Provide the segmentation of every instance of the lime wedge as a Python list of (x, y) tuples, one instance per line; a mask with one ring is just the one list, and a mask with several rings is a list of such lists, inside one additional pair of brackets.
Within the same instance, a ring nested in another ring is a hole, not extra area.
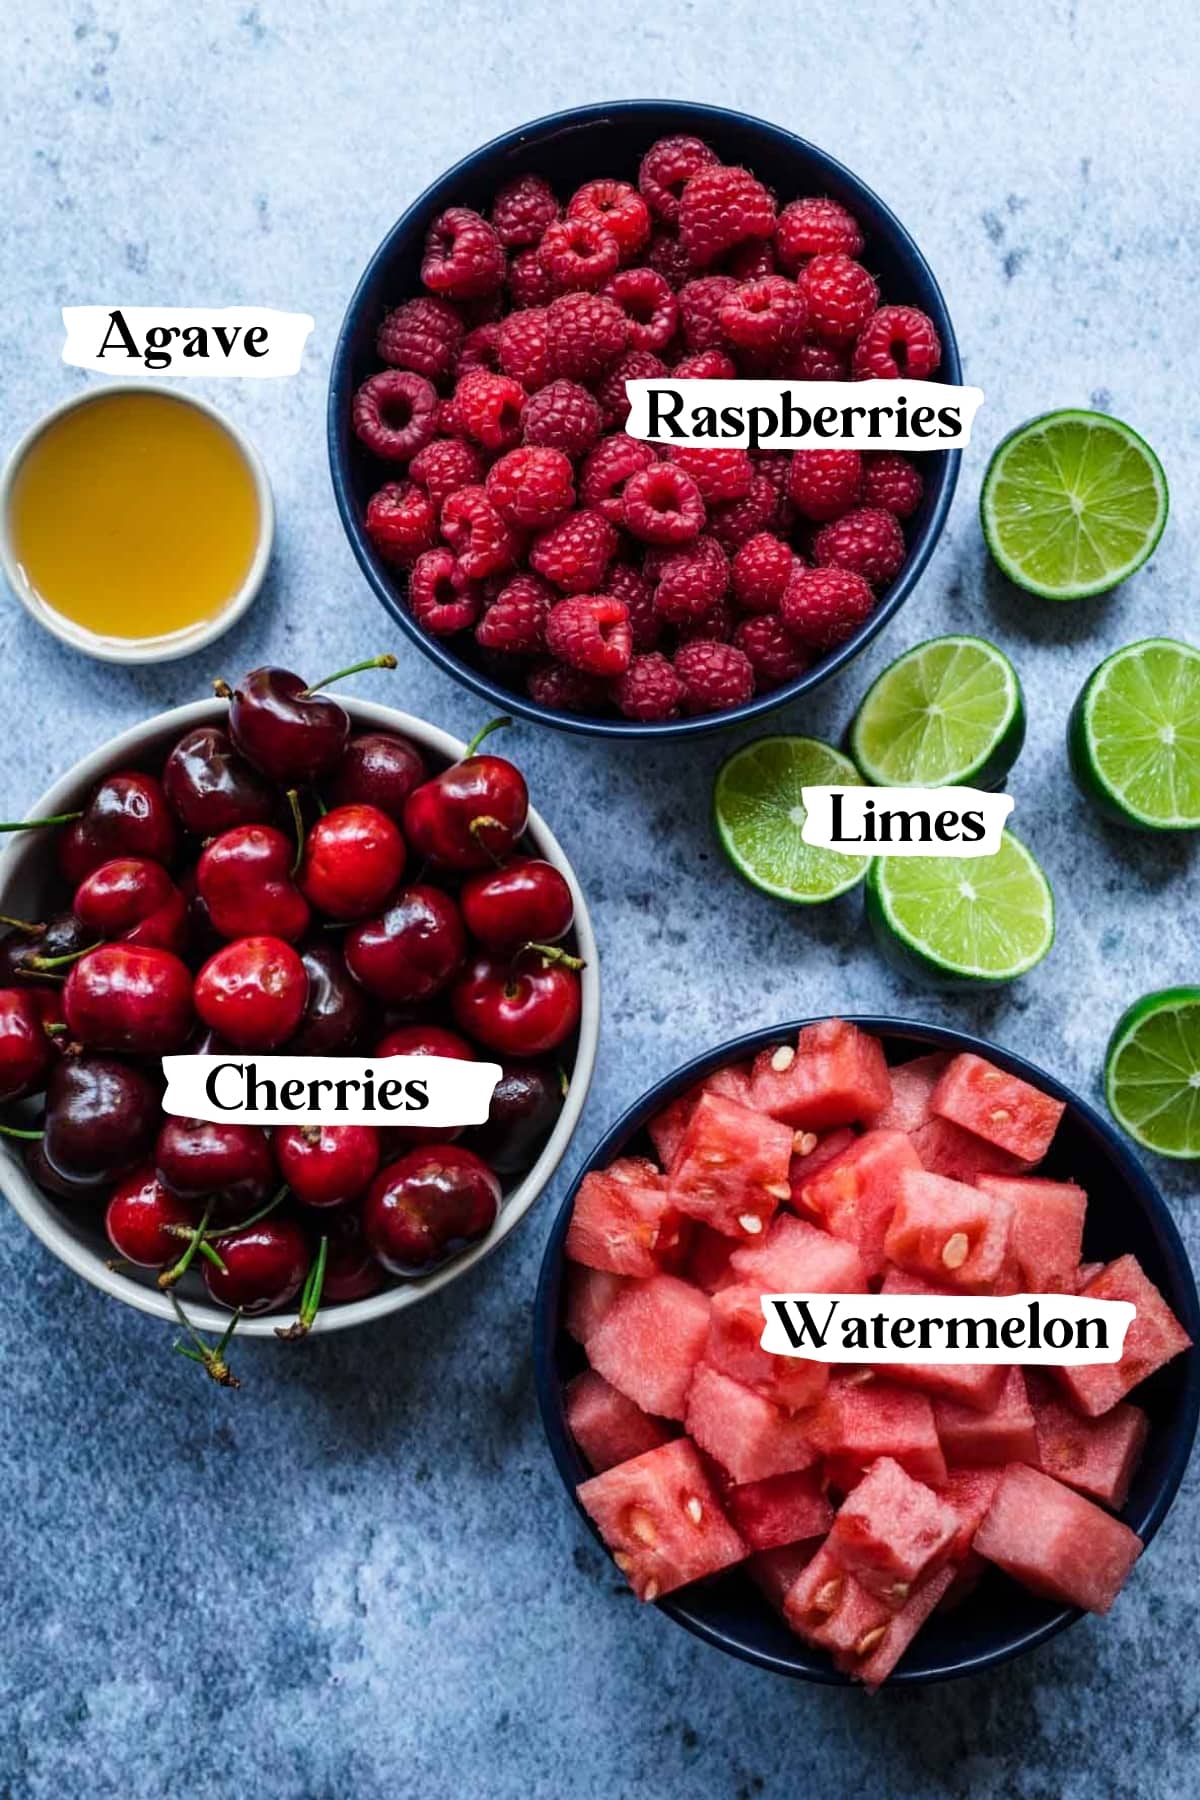
[(1007, 831), (995, 856), (979, 858), (907, 857), (878, 858), (871, 864), (866, 891), (867, 915), (884, 955), (911, 978), (938, 986), (997, 985), (1023, 975), (1045, 957), (1054, 939), (1054, 908), (1051, 887), (1033, 855)]
[(1002, 785), (1022, 746), (1025, 733), (1024, 703), (1018, 675), (1005, 655), (989, 641), (969, 636), (947, 636), (920, 643), (890, 664), (877, 679), (862, 702), (851, 729), (850, 750), (866, 780), (876, 785), (934, 787), (956, 783), (994, 789)]
[(862, 778), (849, 759), (821, 741), (803, 737), (776, 736), (757, 740), (734, 752), (721, 767), (714, 788), (714, 822), (720, 843), (739, 874), (766, 893), (799, 904), (817, 904), (843, 894), (863, 879), (871, 858), (811, 847), (800, 838), (807, 815), (800, 792), (805, 785), (862, 785)]
[(1200, 988), (1176, 988), (1151, 993), (1134, 1003), (1121, 1017), (1111, 1037), (1106, 1054), (1105, 1083), (1107, 1104), (1119, 1124), (1143, 1147), (1167, 1158), (1200, 1159)]
[(1071, 713), (1068, 730), (1068, 748), (1072, 772), (1083, 793), (1116, 823), (1145, 830), (1200, 830), (1200, 650), (1177, 640), (1154, 638), (1128, 645), (1105, 660), (1089, 677)]
[(1168, 487), (1159, 461), (1145, 441), (1127, 426), (1105, 414), (1065, 409), (1044, 415), (1016, 429), (995, 449), (980, 496), (982, 527), (993, 558), (1007, 577), (1032, 593), (1049, 600), (1074, 600), (1108, 591), (1133, 574), (1151, 555), (1163, 530), (1168, 510)]

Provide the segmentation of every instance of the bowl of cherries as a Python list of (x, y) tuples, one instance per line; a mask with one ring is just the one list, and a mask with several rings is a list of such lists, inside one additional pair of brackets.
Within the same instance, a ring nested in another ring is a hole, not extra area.
[[(519, 1223), (556, 1169), (586, 1099), (598, 1036), (599, 978), (587, 907), (566, 857), (530, 804), (521, 771), (488, 742), (497, 720), (469, 744), (393, 708), (337, 698), (284, 669), (262, 667), (205, 700), (150, 718), (85, 758), (38, 801), (0, 865), (0, 1188), (33, 1231), (79, 1275), (138, 1309), (185, 1324), (185, 1349), (223, 1381), (228, 1330), (285, 1337), (364, 1323), (418, 1302), (478, 1262)], [(185, 1119), (163, 1111), (162, 1056), (185, 1053), (479, 1057), (502, 1066), (486, 1123), (462, 1131), (332, 1124), (275, 1127)], [(390, 655), (342, 672), (395, 664)]]

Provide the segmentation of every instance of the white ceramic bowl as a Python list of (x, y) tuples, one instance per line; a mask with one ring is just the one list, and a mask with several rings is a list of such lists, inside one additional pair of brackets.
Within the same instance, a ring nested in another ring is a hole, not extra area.
[[(557, 1168), (580, 1117), (590, 1084), (598, 1041), (600, 989), (597, 949), (583, 894), (560, 846), (539, 815), (531, 810), (528, 830), (539, 854), (563, 872), (573, 895), (577, 952), (585, 961), (578, 1046), (562, 1111), (535, 1164), (506, 1195), (492, 1232), (469, 1250), (427, 1277), (400, 1282), (364, 1299), (321, 1309), (313, 1331), (330, 1331), (371, 1322), (408, 1308), (451, 1283), (489, 1255), (528, 1213)], [(0, 1139), (0, 1188), (23, 1220), (60, 1260), (101, 1290), (145, 1312), (175, 1322), (170, 1298), (155, 1286), (154, 1271), (115, 1271), (107, 1265), (112, 1251), (103, 1231), (101, 1213), (74, 1209), (46, 1194), (32, 1181), (11, 1144)], [(52, 816), (78, 807), (100, 779), (123, 768), (158, 768), (174, 740), (198, 725), (224, 723), (228, 708), (219, 700), (205, 700), (165, 712), (119, 735), (79, 762), (30, 807), (28, 818)], [(48, 886), (48, 846), (43, 833), (18, 834), (0, 858), (0, 913), (16, 917), (39, 918)], [(342, 698), (357, 731), (372, 729), (402, 732), (436, 760), (455, 761), (465, 752), (463, 742), (427, 723), (390, 707)], [(201, 1297), (205, 1291), (188, 1276), (180, 1290), (190, 1318), (203, 1330), (220, 1333), (230, 1316)], [(269, 1337), (296, 1317), (292, 1311), (245, 1319), (238, 1327), (242, 1336)]]

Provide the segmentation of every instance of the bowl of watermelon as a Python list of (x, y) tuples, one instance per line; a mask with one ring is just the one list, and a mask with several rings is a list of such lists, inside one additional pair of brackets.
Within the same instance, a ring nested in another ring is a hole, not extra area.
[[(825, 1683), (925, 1683), (980, 1672), (1030, 1650), (1091, 1612), (1106, 1613), (1169, 1509), (1189, 1459), (1200, 1414), (1200, 1303), (1186, 1253), (1164, 1201), (1122, 1138), (1085, 1101), (1026, 1060), (962, 1032), (883, 1017), (799, 1021), (734, 1040), (688, 1063), (637, 1101), (596, 1147), (563, 1205), (546, 1250), (535, 1308), (535, 1372), (543, 1424), (564, 1485), (634, 1592), (719, 1649), (782, 1674)], [(1120, 1362), (1058, 1369), (997, 1365), (831, 1365), (762, 1351), (762, 1293), (1079, 1294), (1136, 1304)]]

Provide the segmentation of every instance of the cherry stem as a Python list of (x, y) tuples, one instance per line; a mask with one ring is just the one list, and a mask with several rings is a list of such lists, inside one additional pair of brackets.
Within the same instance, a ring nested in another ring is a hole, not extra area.
[(34, 820), (6, 822), (0, 823), (0, 832), (13, 832), (72, 823), (83, 816), (82, 810), (78, 810)]
[(209, 1243), (245, 1229), (267, 1216), (281, 1204), (289, 1190), (286, 1183), (261, 1209), (238, 1223), (205, 1232), (205, 1237)]
[(44, 1136), (44, 1130), (24, 1129), (18, 1128), (7, 1125), (0, 1124), (0, 1135), (20, 1140), (35, 1141), (41, 1141)]
[(11, 916), (0, 914), (0, 924), (18, 932), (35, 937), (44, 935), (46, 928), (45, 923), (34, 923)]
[(199, 1223), (189, 1234), (188, 1243), (181, 1256), (175, 1264), (161, 1272), (158, 1278), (158, 1286), (163, 1289), (172, 1289), (187, 1271), (199, 1251), (207, 1226), (211, 1211), (211, 1202), (206, 1207)]
[(289, 872), (293, 877), (297, 874), (302, 860), (305, 837), (305, 828), (298, 790), (290, 787), (285, 793), (291, 811), (296, 840), (296, 852)]
[(319, 690), (357, 673), (377, 669), (395, 669), (398, 661), (393, 653), (385, 653), (378, 656), (359, 662), (326, 677), (303, 690), (303, 697), (311, 696)]
[(319, 1310), (325, 1275), (328, 1249), (328, 1237), (322, 1235), (316, 1256), (310, 1268), (303, 1287), (297, 1319), (288, 1327), (276, 1327), (276, 1335), (285, 1340), (295, 1340), (307, 1335), (310, 1330)]
[(494, 830), (502, 832), (506, 829), (500, 820), (491, 815), (478, 815), (470, 821), (468, 828), (470, 835), (489, 857), (496, 868), (501, 870), (504, 866), (504, 857), (482, 838), (481, 833), (485, 830)]
[(242, 1316), (241, 1308), (237, 1309), (215, 1346), (208, 1343), (192, 1325), (173, 1290), (170, 1295), (172, 1305), (181, 1326), (195, 1348), (190, 1348), (177, 1342), (174, 1347), (178, 1353), (200, 1364), (211, 1378), (220, 1385), (237, 1389), (241, 1384), (225, 1362), (225, 1352)]
[(483, 726), (469, 742), (462, 760), (467, 760), (475, 755), (479, 747), (485, 739), (497, 730), (511, 728), (513, 724), (512, 718), (507, 716), (501, 716), (492, 720)]
[(524, 944), (521, 954), (529, 952), (537, 954), (546, 962), (560, 965), (579, 972), (586, 967), (585, 961), (575, 956), (558, 946), (532, 942)]
[(228, 1274), (228, 1268), (211, 1244), (203, 1239), (201, 1239), (198, 1246), (199, 1253), (207, 1259), (221, 1274)]
[(221, 678), (215, 678), (212, 684), (214, 693), (217, 698), (228, 700), (232, 700), (234, 691), (228, 682)]
[(59, 968), (72, 964), (101, 947), (103, 939), (76, 951), (49, 958), (34, 955), (28, 959), (27, 967), (39, 973), (51, 972)]
[(65, 1021), (43, 1021), (42, 1029), (47, 1036), (53, 1040), (69, 1030)]

